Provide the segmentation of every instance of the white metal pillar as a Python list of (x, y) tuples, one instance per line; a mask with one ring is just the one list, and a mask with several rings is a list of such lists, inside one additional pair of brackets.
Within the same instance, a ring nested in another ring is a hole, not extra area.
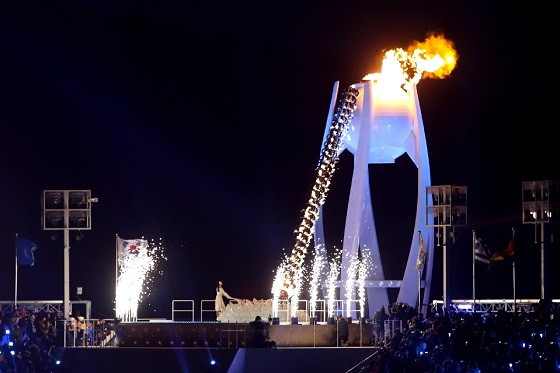
[[(345, 226), (340, 279), (341, 297), (347, 300), (354, 294), (351, 289), (342, 289), (356, 275), (349, 270), (360, 249), (369, 269), (366, 285), (370, 316), (382, 305), (388, 305), (388, 296), (386, 287), (378, 284), (401, 284), (397, 301), (415, 305), (419, 294), (417, 273), (415, 269), (419, 246), (419, 240), (417, 232), (421, 231), (425, 239), (427, 250), (424, 300), (429, 299), (433, 254), (433, 231), (427, 228), (425, 213), (425, 189), (430, 183), (430, 171), (425, 134), (415, 85), (411, 84), (404, 91), (401, 87), (389, 88), (372, 81), (365, 81), (354, 85), (359, 91), (358, 104), (343, 150), (347, 149), (355, 155), (354, 169)], [(405, 266), (402, 280), (386, 280), (384, 277), (371, 202), (368, 165), (376, 163), (394, 163), (395, 159), (406, 152), (418, 168), (418, 195), (416, 216), (408, 259)], [(315, 233), (315, 244), (326, 244), (322, 224), (322, 208)], [(331, 113), (338, 86), (336, 83), (331, 106)], [(394, 134), (401, 137), (395, 140)], [(367, 284), (376, 284), (375, 288)]]

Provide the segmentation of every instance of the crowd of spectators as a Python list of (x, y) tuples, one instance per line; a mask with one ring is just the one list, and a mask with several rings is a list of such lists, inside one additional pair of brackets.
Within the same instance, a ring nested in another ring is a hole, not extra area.
[(425, 317), (415, 312), (413, 308), (405, 304), (392, 304), (387, 313), (387, 321), (398, 321), (399, 328), (395, 329), (393, 335), (385, 341), (385, 345), (379, 352), (376, 361), (369, 365), (369, 372), (398, 373), (451, 373), (554, 372), (560, 372), (560, 307), (547, 300), (542, 300), (529, 310), (518, 310), (514, 312), (499, 311), (494, 313), (474, 313), (453, 309), (431, 309)]
[(33, 313), (28, 313), (24, 310), (11, 314), (0, 314), (0, 337), (2, 341), (0, 348), (0, 373), (20, 372), (24, 373), (53, 372), (53, 366), (57, 363), (51, 353), (56, 343), (56, 324), (59, 317), (55, 314), (48, 314), (43, 312)]
[[(388, 307), (383, 318), (388, 325), (397, 326), (387, 334), (375, 360), (368, 367), (370, 373), (509, 373), (560, 372), (560, 306), (546, 300), (542, 300), (527, 310), (519, 309), (515, 312), (498, 311), (491, 313), (473, 313), (451, 308), (430, 309), (425, 317), (409, 305), (396, 303)], [(108, 329), (103, 320), (96, 320), (94, 325), (80, 324), (80, 317), (61, 320), (61, 315), (42, 312), (27, 313), (23, 310), (14, 314), (0, 314), (0, 373), (47, 373), (56, 372), (56, 360), (52, 353), (55, 346), (59, 346), (61, 338), (66, 338), (66, 345), (87, 344), (93, 346), (102, 346)], [(372, 335), (371, 343), (376, 345), (376, 336)]]
[(28, 312), (23, 309), (12, 314), (5, 314), (0, 311), (0, 373), (51, 373), (57, 371), (57, 360), (53, 353), (54, 349), (63, 345), (70, 346), (100, 346), (106, 344), (106, 339), (110, 332), (110, 324), (101, 319), (90, 321), (90, 325), (87, 324), (85, 318), (78, 313), (65, 321), (60, 314), (41, 311), (37, 312)]

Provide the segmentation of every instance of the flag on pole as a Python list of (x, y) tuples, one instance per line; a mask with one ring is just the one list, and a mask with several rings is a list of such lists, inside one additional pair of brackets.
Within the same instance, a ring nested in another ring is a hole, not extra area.
[(480, 238), (476, 238), (475, 243), (474, 250), (475, 260), (485, 264), (490, 264), (490, 257), (487, 249), (486, 246)]
[(508, 246), (507, 249), (499, 252), (494, 253), (490, 259), (491, 262), (494, 262), (503, 260), (510, 256), (514, 256), (514, 237), (512, 237)]
[(32, 241), (27, 239), (23, 239), (18, 237), (17, 240), (17, 253), (18, 265), (25, 266), (33, 266), (35, 261), (33, 252), (39, 247)]
[(118, 237), (118, 259), (119, 265), (124, 260), (132, 255), (137, 256), (143, 251), (147, 250), (148, 246), (148, 241), (145, 239), (122, 239)]
[(425, 263), (425, 259), (427, 254), (427, 249), (422, 235), (420, 231), (419, 234), (419, 250), (416, 267), (415, 267), (417, 271), (421, 271), (423, 268)]

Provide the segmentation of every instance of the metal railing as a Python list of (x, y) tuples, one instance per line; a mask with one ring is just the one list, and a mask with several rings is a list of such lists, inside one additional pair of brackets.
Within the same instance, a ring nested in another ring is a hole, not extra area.
[[(216, 320), (215, 301), (214, 299), (210, 300), (202, 300), (200, 303), (200, 317), (199, 321), (205, 321)], [(211, 317), (209, 316), (206, 317), (210, 319), (209, 320), (205, 320), (204, 315), (206, 315), (210, 314), (211, 312)], [(207, 305), (210, 304), (212, 308), (205, 308), (206, 304)]]
[[(312, 322), (312, 317), (314, 322), (323, 323), (329, 322), (329, 312), (326, 306), (328, 301), (322, 300), (316, 300), (313, 315), (311, 315), (310, 304), (310, 300), (298, 299), (298, 321), (306, 324)], [(362, 310), (355, 306), (360, 304), (360, 300), (334, 300), (335, 308), (332, 312), (331, 318), (339, 316), (348, 317), (351, 315), (356, 315), (355, 319), (356, 323), (362, 316)], [(190, 300), (172, 300), (172, 320), (178, 322), (177, 313), (189, 313), (191, 317), (190, 321), (194, 321), (195, 309), (194, 301)], [(216, 321), (215, 306), (215, 299), (200, 300), (200, 318), (196, 321)], [(290, 323), (292, 318), (289, 300), (278, 300), (279, 305), (275, 315), (271, 312), (271, 316), (276, 317), (284, 323)], [(269, 316), (267, 315), (260, 315), (263, 317)]]
[(48, 300), (37, 300), (33, 301), (18, 301), (17, 305), (14, 304), (14, 301), (0, 301), (0, 309), (3, 314), (13, 313), (15, 308), (19, 310), (25, 309), (25, 310), (37, 313), (42, 311), (44, 312), (57, 314), (62, 313), (62, 301)]
[(81, 321), (73, 319), (74, 320), (57, 320), (56, 328), (57, 332), (57, 345), (61, 345), (64, 347), (116, 347), (116, 335), (114, 329), (114, 320), (110, 319), (85, 319)]
[[(44, 312), (48, 314), (57, 314), (62, 315), (64, 310), (63, 301), (59, 300), (23, 300), (16, 303), (15, 305), (14, 301), (0, 301), (0, 309), (3, 314), (12, 314), (16, 310), (24, 310), (28, 313), (35, 313)], [(89, 319), (91, 316), (91, 301), (87, 300), (80, 300), (78, 301), (70, 301), (70, 308), (74, 305), (84, 305), (85, 311), (85, 317)]]
[(402, 320), (392, 319), (394, 320), (385, 320), (384, 323), (384, 334), (383, 339), (384, 345), (385, 345), (391, 341), (395, 335), (397, 331), (397, 330), (402, 331), (403, 329), (403, 324)]
[[(539, 303), (540, 299), (477, 299), (473, 301), (472, 299), (459, 299), (457, 300), (452, 300), (450, 306), (459, 311), (468, 312), (472, 312), (473, 308), (478, 313), (494, 313), (500, 311), (512, 313), (516, 311), (521, 312), (527, 312), (532, 309), (535, 305)], [(432, 306), (437, 309), (443, 307), (443, 301), (439, 300), (432, 301)], [(554, 304), (560, 304), (560, 299), (553, 299), (550, 301)]]
[[(194, 309), (194, 301), (192, 300), (173, 300), (172, 303), (172, 321), (176, 321), (175, 314), (178, 313), (184, 314), (186, 313), (190, 315), (191, 317), (190, 321), (194, 321), (195, 312)], [(179, 307), (181, 306), (186, 306), (184, 307)]]

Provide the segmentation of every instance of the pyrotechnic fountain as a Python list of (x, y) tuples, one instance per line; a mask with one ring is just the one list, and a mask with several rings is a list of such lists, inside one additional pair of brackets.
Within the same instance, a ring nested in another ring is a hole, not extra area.
[(138, 307), (143, 297), (149, 294), (149, 283), (153, 274), (161, 260), (166, 260), (161, 244), (148, 243), (147, 239), (139, 239), (125, 240), (117, 236), (117, 248), (116, 252), (117, 258), (116, 279), (117, 277), (115, 304), (116, 318), (124, 322), (136, 322), (138, 317)]
[[(316, 261), (323, 264), (313, 266), (314, 270), (321, 270), (320, 280), (329, 306), (333, 307), (333, 287), (341, 289), (340, 294), (346, 302), (345, 314), (350, 317), (358, 310), (363, 312), (366, 301), (366, 289), (370, 316), (381, 305), (388, 305), (387, 287), (400, 287), (397, 301), (414, 305), (418, 297), (419, 291), (416, 269), (419, 247), (419, 231), (425, 239), (427, 251), (425, 279), (424, 304), (428, 304), (433, 255), (433, 232), (428, 227), (424, 209), (426, 201), (425, 188), (430, 185), (430, 173), (427, 146), (416, 88), (421, 77), (446, 78), (456, 65), (457, 55), (452, 43), (440, 35), (431, 34), (424, 42), (415, 42), (408, 50), (398, 49), (386, 51), (381, 73), (367, 75), (361, 82), (350, 86), (335, 106), (338, 90), (338, 81), (334, 86), (319, 164), (316, 170), (316, 181), (296, 235), (294, 247), (278, 268), (272, 291), (275, 300), (285, 291), (290, 300), (292, 315), (297, 311), (298, 298), (301, 290), (303, 264), (311, 242), (314, 237)], [(408, 258), (402, 280), (386, 280), (384, 277), (372, 207), (369, 182), (369, 164), (392, 163), (405, 152), (418, 168), (417, 207), (415, 224)], [(333, 174), (340, 155), (345, 150), (350, 151), (355, 157), (353, 174), (345, 227), (341, 263), (329, 263), (324, 239), (322, 206), (325, 202)], [(351, 302), (359, 302), (359, 309)], [(329, 316), (333, 315), (333, 309), (329, 308)], [(333, 279), (339, 275), (340, 280)]]

